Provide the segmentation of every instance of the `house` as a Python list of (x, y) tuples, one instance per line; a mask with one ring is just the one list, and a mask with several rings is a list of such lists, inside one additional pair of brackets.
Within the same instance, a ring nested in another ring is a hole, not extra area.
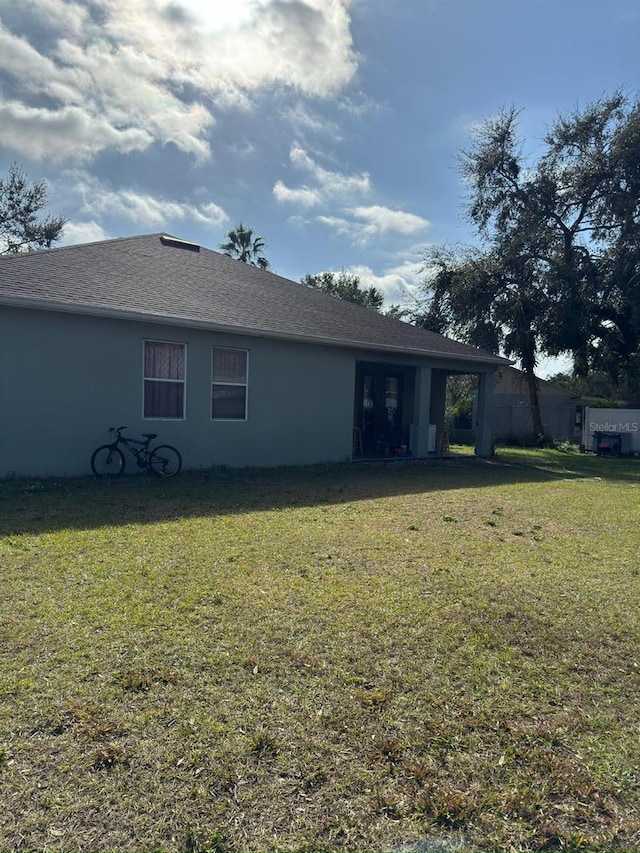
[(354, 456), (401, 455), (424, 457), (434, 450), (433, 431), (444, 426), (446, 377), (451, 372), (469, 372), (479, 375), (477, 452), (490, 455), (493, 376), (503, 359), (347, 302), (174, 237), (154, 234), (0, 257), (0, 476), (88, 475), (92, 450), (108, 439), (107, 428), (126, 424), (130, 435), (152, 432), (181, 450), (185, 467), (286, 465), (348, 460)]
[[(532, 415), (526, 378), (523, 372), (513, 367), (500, 367), (496, 374), (496, 385), (494, 391), (493, 431), (494, 438), (523, 441), (530, 440), (532, 436)], [(584, 400), (569, 391), (546, 380), (536, 378), (541, 417), (545, 435), (556, 440), (579, 441)]]

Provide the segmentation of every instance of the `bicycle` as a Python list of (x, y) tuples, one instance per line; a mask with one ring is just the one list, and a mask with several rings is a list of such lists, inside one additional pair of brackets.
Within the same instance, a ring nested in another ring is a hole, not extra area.
[(107, 478), (120, 476), (124, 474), (126, 461), (124, 452), (119, 445), (123, 446), (136, 458), (136, 463), (139, 468), (147, 469), (158, 476), (165, 477), (172, 477), (180, 472), (182, 465), (182, 459), (178, 450), (170, 445), (161, 445), (149, 450), (149, 445), (153, 439), (157, 438), (157, 434), (143, 434), (144, 440), (124, 436), (120, 433), (128, 427), (121, 426), (116, 428), (112, 427), (109, 431), (114, 439), (111, 443), (100, 446), (93, 453), (91, 459), (91, 469), (96, 477)]

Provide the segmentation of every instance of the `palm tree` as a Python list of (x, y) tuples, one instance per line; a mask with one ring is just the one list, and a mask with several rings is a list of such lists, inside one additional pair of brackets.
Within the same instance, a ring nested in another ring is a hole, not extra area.
[(254, 236), (253, 228), (245, 227), (241, 222), (227, 233), (228, 240), (219, 247), (221, 251), (231, 257), (258, 267), (264, 270), (269, 269), (269, 263), (262, 253), (266, 246), (264, 239), (259, 236)]

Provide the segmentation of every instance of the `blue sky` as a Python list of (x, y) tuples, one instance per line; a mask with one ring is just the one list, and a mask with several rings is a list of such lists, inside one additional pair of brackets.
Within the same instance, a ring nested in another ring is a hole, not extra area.
[(406, 300), (419, 282), (420, 255), (429, 244), (474, 242), (475, 237), (464, 217), (464, 192), (455, 160), (476, 126), (503, 107), (516, 106), (531, 155), (557, 113), (571, 111), (621, 87), (635, 98), (639, 82), (640, 1), (636, 0), (178, 0), (0, 0), (0, 173), (18, 161), (32, 178), (48, 180), (51, 211), (69, 219), (63, 242), (73, 243), (163, 230), (215, 249), (238, 220), (252, 226), (267, 242), (266, 254), (276, 272), (299, 281), (305, 273), (347, 268), (384, 291), (389, 303)]

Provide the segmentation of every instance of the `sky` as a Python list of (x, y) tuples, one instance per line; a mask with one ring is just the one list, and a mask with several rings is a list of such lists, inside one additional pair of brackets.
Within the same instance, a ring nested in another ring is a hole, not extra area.
[(0, 176), (15, 162), (33, 179), (47, 181), (50, 213), (67, 217), (63, 245), (162, 231), (215, 250), (239, 221), (253, 228), (267, 243), (265, 254), (275, 272), (298, 281), (307, 273), (344, 269), (383, 291), (388, 305), (411, 303), (421, 280), (421, 259), (427, 246), (478, 243), (478, 239), (465, 215), (466, 191), (457, 166), (460, 153), (471, 144), (474, 130), (502, 109), (516, 106), (527, 155), (535, 159), (546, 130), (559, 114), (572, 112), (620, 88), (635, 99), (640, 84), (640, 0), (82, 0), (0, 0)]

